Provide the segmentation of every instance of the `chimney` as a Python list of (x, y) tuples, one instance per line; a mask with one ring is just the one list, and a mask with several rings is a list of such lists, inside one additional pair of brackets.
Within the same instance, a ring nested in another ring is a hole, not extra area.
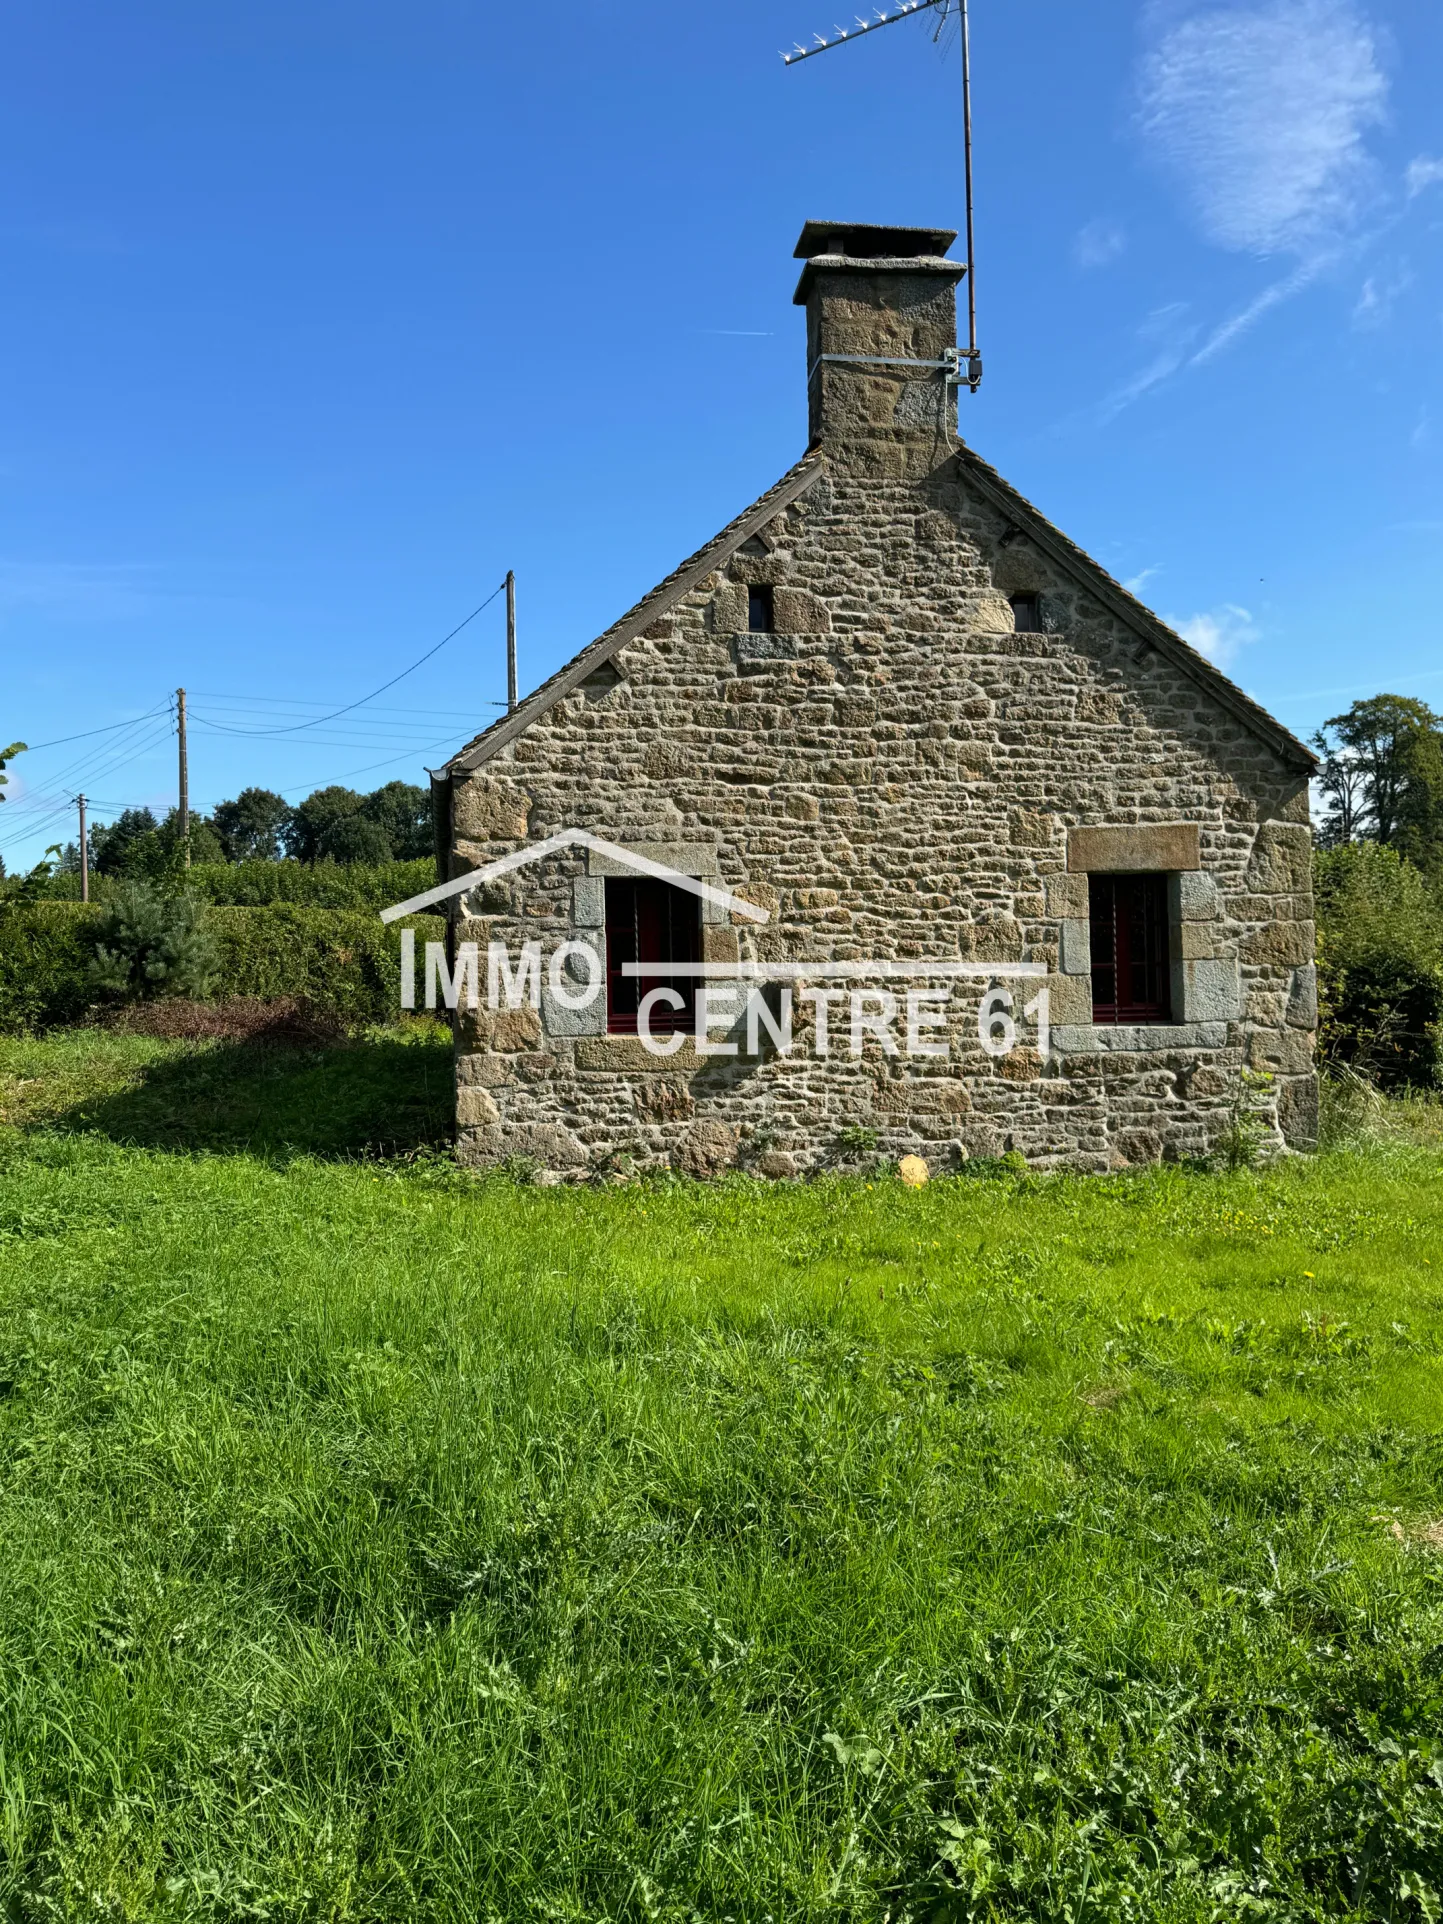
[(808, 221), (794, 251), (805, 262), (793, 301), (806, 307), (810, 441), (846, 468), (880, 477), (900, 477), (927, 472), (955, 449), (957, 376), (956, 287), (967, 269), (943, 258), (956, 236), (955, 231)]

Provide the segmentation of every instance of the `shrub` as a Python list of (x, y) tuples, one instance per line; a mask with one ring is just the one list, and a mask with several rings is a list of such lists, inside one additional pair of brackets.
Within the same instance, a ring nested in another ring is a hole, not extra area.
[(32, 902), (13, 896), (0, 902), (0, 1033), (22, 1033), (80, 1020), (95, 997), (88, 969), (94, 953), (93, 929), (99, 912), (62, 902)]
[[(216, 956), (210, 997), (298, 998), (350, 1025), (395, 1021), (400, 1005), (400, 923), (385, 927), (373, 913), (288, 905), (265, 907), (213, 907), (206, 914), (206, 928)], [(0, 1032), (29, 1032), (81, 1020), (98, 997), (90, 969), (104, 907), (66, 902), (4, 902), (0, 904)], [(445, 923), (435, 916), (409, 919), (420, 941), (441, 939)]]
[[(400, 924), (384, 926), (373, 913), (278, 904), (266, 909), (215, 909), (213, 921), (220, 963), (220, 981), (226, 994), (269, 998), (294, 994), (353, 1023), (393, 1021), (400, 1012)], [(417, 939), (439, 940), (445, 924), (438, 917), (424, 917), (411, 919), (412, 927), (426, 932)]]
[(1443, 1059), (1443, 911), (1422, 875), (1391, 848), (1358, 842), (1319, 855), (1315, 875), (1319, 932), (1320, 1050), (1325, 1062), (1343, 1063), (1389, 1090), (1438, 1087)]
[[(379, 909), (432, 888), (438, 878), (433, 857), (376, 865), (305, 864), (295, 861), (247, 860), (235, 863), (197, 862), (188, 870), (173, 867), (162, 874), (157, 885), (173, 893), (183, 888), (214, 906), (258, 907), (287, 902), (322, 908)], [(79, 902), (79, 873), (54, 870), (0, 881), (0, 900), (18, 898)], [(103, 903), (113, 900), (125, 885), (125, 878), (91, 872), (91, 900)]]
[(294, 861), (246, 861), (230, 865), (205, 865), (191, 868), (189, 886), (215, 905), (258, 906), (286, 903), (333, 909), (378, 909), (409, 898), (436, 885), (435, 859), (429, 858), (375, 865), (346, 865), (330, 862), (309, 865)]
[(94, 927), (94, 955), (89, 967), (90, 979), (102, 993), (132, 1002), (163, 995), (204, 996), (216, 974), (215, 951), (206, 927), (204, 906), (191, 895), (167, 896), (150, 887), (135, 883), (124, 889), (102, 912)]

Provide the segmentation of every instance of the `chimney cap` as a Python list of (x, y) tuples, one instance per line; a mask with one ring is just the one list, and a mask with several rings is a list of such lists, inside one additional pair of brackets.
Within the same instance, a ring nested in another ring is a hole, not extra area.
[(808, 260), (820, 255), (839, 255), (860, 259), (909, 259), (944, 256), (957, 237), (957, 230), (857, 223), (806, 221), (794, 251), (794, 258)]

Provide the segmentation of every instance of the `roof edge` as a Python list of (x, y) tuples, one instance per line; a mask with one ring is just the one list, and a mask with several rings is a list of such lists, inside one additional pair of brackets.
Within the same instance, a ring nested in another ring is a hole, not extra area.
[(958, 464), (980, 491), (1021, 526), (1052, 561), (1081, 582), (1118, 617), (1223, 705), (1286, 761), (1309, 774), (1320, 765), (1313, 751), (1110, 575), (1090, 554), (1080, 548), (965, 443), (958, 443)]
[(651, 623), (675, 607), (692, 589), (773, 517), (807, 491), (825, 469), (821, 454), (811, 451), (766, 492), (638, 602), (629, 611), (504, 716), (450, 757), (432, 777), (472, 772), (523, 733), (529, 725), (565, 697)]

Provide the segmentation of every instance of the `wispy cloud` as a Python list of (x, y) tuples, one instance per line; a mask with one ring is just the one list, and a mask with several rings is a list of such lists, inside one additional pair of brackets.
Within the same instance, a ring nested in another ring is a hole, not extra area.
[(1413, 284), (1414, 274), (1405, 260), (1393, 272), (1369, 275), (1365, 278), (1352, 314), (1354, 327), (1366, 330), (1382, 327), (1390, 319), (1395, 301)]
[(1105, 424), (1151, 389), (1169, 378), (1187, 362), (1200, 331), (1200, 324), (1193, 318), (1188, 303), (1176, 302), (1167, 304), (1150, 312), (1136, 330), (1138, 340), (1150, 352), (1142, 367), (1107, 393), (1095, 405), (1084, 410), (1085, 418), (1100, 424)]
[(1205, 235), (1218, 246), (1266, 257), (1281, 253), (1310, 254), (1352, 228), (1377, 191), (1377, 170), (1364, 145), (1364, 134), (1382, 115), (1387, 91), (1370, 28), (1345, 0), (1270, 0), (1256, 7), (1209, 9), (1171, 27), (1144, 59), (1140, 75), (1141, 129), (1162, 162), (1176, 177)]
[(1163, 571), (1161, 565), (1152, 565), (1144, 568), (1133, 576), (1125, 580), (1122, 584), (1127, 592), (1139, 597), (1149, 581), (1155, 578)]
[(1319, 254), (1264, 289), (1241, 309), (1218, 325), (1193, 357), (1190, 365), (1201, 365), (1231, 345), (1254, 326), (1267, 312), (1293, 296), (1318, 277), (1331, 262), (1331, 256)]
[(1186, 334), (1181, 329), (1102, 402), (1094, 417), (1105, 421), (1183, 368), (1203, 365), (1233, 345), (1270, 312), (1324, 274), (1343, 257), (1381, 195), (1380, 172), (1364, 146), (1366, 131), (1383, 117), (1387, 89), (1370, 27), (1347, 0), (1261, 0), (1261, 4), (1208, 8), (1167, 26), (1144, 57), (1138, 74), (1139, 127), (1161, 164), (1178, 182), (1204, 236), (1219, 247), (1265, 259), (1292, 256), (1292, 263), (1241, 308), (1206, 331), (1196, 322)]
[(1109, 264), (1121, 256), (1126, 247), (1126, 237), (1121, 227), (1114, 221), (1099, 218), (1087, 222), (1076, 236), (1073, 246), (1073, 259), (1082, 269), (1095, 269)]
[(1229, 668), (1244, 647), (1256, 641), (1260, 633), (1251, 611), (1235, 604), (1224, 604), (1217, 608), (1187, 617), (1165, 616), (1166, 623), (1219, 668)]
[(1407, 197), (1412, 199), (1429, 187), (1443, 182), (1443, 159), (1420, 155), (1412, 160), (1405, 171), (1404, 184)]

